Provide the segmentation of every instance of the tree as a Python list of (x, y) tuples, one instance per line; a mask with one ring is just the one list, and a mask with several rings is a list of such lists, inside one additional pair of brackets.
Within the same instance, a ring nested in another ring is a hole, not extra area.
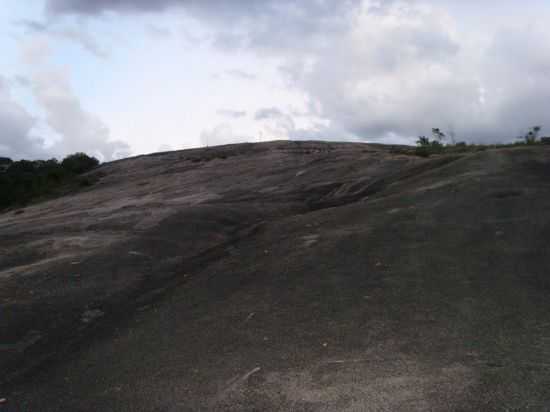
[(534, 126), (528, 129), (528, 131), (523, 138), (524, 138), (526, 144), (532, 144), (536, 142), (538, 138), (538, 136), (542, 128), (542, 126)]
[(432, 128), (432, 134), (434, 138), (434, 140), (438, 142), (442, 142), (445, 139), (446, 135), (438, 128)]
[(416, 142), (417, 145), (420, 146), (429, 146), (430, 144), (430, 140), (425, 136), (419, 136), (418, 140)]
[[(438, 140), (431, 140), (424, 136), (420, 136), (416, 142), (417, 146), (415, 153), (420, 156), (427, 157), (433, 154), (441, 153), (443, 151), (443, 147), (442, 143)], [(438, 129), (432, 129), (435, 130), (440, 130)]]
[(9, 166), (13, 163), (12, 159), (11, 159), (7, 157), (0, 157), (0, 172), (3, 171), (7, 170)]
[(77, 184), (84, 186), (93, 184), (94, 180), (87, 177), (76, 176), (91, 169), (100, 164), (98, 160), (83, 153), (76, 153), (65, 158), (61, 164), (55, 159), (30, 161), (26, 160), (12, 161), (7, 158), (0, 158), (0, 210), (11, 206), (22, 206), (30, 202), (49, 197), (62, 192), (63, 188), (70, 188)]
[(90, 170), (99, 165), (99, 160), (94, 157), (89, 156), (84, 153), (80, 152), (65, 157), (61, 163), (62, 167), (69, 172), (75, 174), (81, 174), (86, 172)]

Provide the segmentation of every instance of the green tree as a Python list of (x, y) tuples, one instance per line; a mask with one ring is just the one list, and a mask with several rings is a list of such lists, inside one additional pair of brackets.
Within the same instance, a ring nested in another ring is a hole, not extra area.
[(442, 142), (445, 139), (446, 135), (438, 128), (432, 128), (432, 134), (434, 138), (434, 140), (438, 142)]
[(86, 177), (77, 177), (77, 175), (92, 169), (99, 164), (98, 160), (83, 153), (76, 153), (65, 158), (61, 164), (55, 159), (30, 161), (26, 160), (13, 161), (7, 158), (0, 158), (0, 209), (15, 206), (21, 206), (38, 199), (48, 197), (60, 192), (65, 187), (74, 187), (75, 182), (82, 186), (93, 184), (93, 180)]
[(419, 136), (418, 140), (416, 142), (417, 146), (429, 146), (430, 144), (430, 140), (425, 136)]
[(99, 160), (94, 157), (89, 156), (85, 153), (79, 152), (65, 157), (61, 163), (62, 167), (69, 172), (75, 174), (81, 174), (86, 172), (90, 170), (99, 165)]
[[(438, 140), (431, 140), (424, 136), (420, 136), (416, 142), (417, 146), (415, 152), (418, 156), (427, 157), (433, 154), (437, 154), (442, 152), (444, 147), (442, 143)], [(432, 129), (435, 130), (440, 130), (438, 129)]]
[(528, 131), (523, 138), (524, 138), (526, 144), (532, 144), (536, 142), (538, 138), (539, 134), (542, 129), (542, 126), (534, 126), (530, 128), (529, 127)]

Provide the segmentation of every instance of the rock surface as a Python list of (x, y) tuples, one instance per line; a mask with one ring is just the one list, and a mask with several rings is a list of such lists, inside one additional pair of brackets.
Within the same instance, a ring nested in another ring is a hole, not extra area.
[(106, 164), (92, 172), (101, 178), (94, 186), (75, 194), (0, 215), (0, 354), (2, 411), (190, 411), (203, 410), (248, 411), (414, 411), (545, 410), (550, 408), (550, 241), (550, 148), (537, 146), (490, 150), (468, 155), (418, 158), (387, 146), (345, 143), (269, 142), (154, 154)]

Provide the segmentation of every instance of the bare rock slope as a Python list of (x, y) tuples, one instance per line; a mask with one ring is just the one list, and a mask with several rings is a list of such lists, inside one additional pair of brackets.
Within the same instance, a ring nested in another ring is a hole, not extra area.
[(104, 164), (93, 172), (100, 180), (92, 187), (75, 194), (0, 215), (0, 399), (0, 411), (193, 411), (197, 410), (280, 411), (549, 410), (550, 400), (550, 149), (538, 146), (491, 150), (467, 155), (418, 158), (388, 146), (344, 143), (270, 142), (161, 153)]

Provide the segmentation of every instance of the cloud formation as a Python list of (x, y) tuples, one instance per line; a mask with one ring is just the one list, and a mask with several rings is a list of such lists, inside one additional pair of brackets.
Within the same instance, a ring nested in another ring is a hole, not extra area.
[(130, 14), (147, 13), (158, 13), (171, 9), (178, 9), (214, 28), (216, 33), (214, 43), (222, 48), (233, 50), (243, 47), (261, 48), (267, 51), (274, 49), (290, 51), (312, 47), (322, 47), (325, 37), (335, 32), (345, 30), (352, 12), (361, 4), (361, 0), (342, 0), (338, 1), (314, 0), (303, 0), (299, 2), (292, 0), (160, 0), (155, 1), (145, 0), (47, 0), (46, 11), (53, 15), (101, 16), (108, 13)]
[(231, 125), (227, 123), (222, 123), (209, 130), (205, 130), (200, 134), (200, 139), (202, 146), (213, 146), (226, 144), (233, 143), (240, 143), (251, 142), (255, 140), (250, 136), (242, 135), (235, 134), (235, 133)]
[(257, 76), (248, 72), (242, 70), (236, 69), (232, 69), (230, 70), (226, 70), (225, 73), (227, 75), (238, 79), (249, 80), (254, 80), (258, 77)]
[(82, 27), (76, 28), (68, 28), (60, 29), (55, 27), (54, 25), (31, 19), (23, 19), (15, 22), (15, 25), (25, 28), (28, 33), (33, 34), (50, 35), (50, 36), (72, 41), (81, 46), (85, 50), (99, 58), (103, 59), (108, 57), (108, 52), (101, 47), (92, 36), (85, 31)]
[(270, 119), (279, 118), (283, 117), (283, 114), (281, 110), (275, 107), (271, 107), (269, 108), (262, 108), (257, 111), (256, 112), (254, 116), (255, 120), (259, 120)]
[(16, 159), (25, 158), (32, 159), (41, 158), (62, 157), (75, 152), (83, 151), (91, 155), (97, 156), (103, 160), (109, 160), (126, 156), (130, 153), (128, 144), (110, 139), (108, 128), (97, 118), (83, 109), (79, 101), (73, 94), (66, 77), (62, 71), (53, 69), (36, 72), (31, 79), (19, 77), (16, 82), (30, 88), (37, 102), (45, 113), (45, 124), (58, 135), (60, 139), (48, 145), (44, 138), (36, 135), (35, 129), (39, 124), (39, 119), (33, 116), (12, 98), (10, 91), (10, 82), (0, 76), (0, 152), (2, 156), (6, 156)]
[(97, 117), (86, 111), (72, 91), (66, 74), (59, 69), (43, 69), (34, 73), (31, 87), (34, 97), (45, 113), (45, 122), (62, 138), (52, 145), (51, 150), (63, 156), (79, 151), (83, 151), (89, 154), (98, 156), (103, 160), (110, 160), (129, 155), (129, 147), (125, 142), (111, 140), (109, 130)]
[[(26, 75), (16, 74), (9, 79), (0, 76), (0, 154), (16, 159), (23, 158), (35, 159), (40, 158), (61, 157), (71, 153), (82, 151), (98, 157), (102, 160), (111, 160), (129, 154), (129, 146), (126, 142), (112, 140), (108, 129), (97, 117), (85, 110), (72, 88), (69, 79), (69, 74), (66, 70), (51, 63), (52, 53), (48, 37), (40, 33), (27, 39), (20, 44), (21, 61), (28, 69)], [(21, 104), (20, 97), (26, 95), (25, 101), (27, 105)], [(32, 106), (33, 110), (29, 110), (29, 99), (33, 99)]]
[[(47, 9), (54, 15), (73, 14), (90, 17), (112, 12), (129, 14), (161, 12), (176, 8), (198, 20), (212, 32), (212, 44), (226, 53), (244, 50), (278, 65), (288, 87), (306, 95), (315, 109), (315, 115), (326, 119), (331, 125), (300, 131), (300, 136), (323, 134), (328, 130), (361, 139), (372, 140), (413, 141), (416, 135), (428, 133), (432, 126), (454, 131), (460, 140), (490, 142), (510, 140), (524, 129), (535, 124), (544, 124), (546, 108), (550, 102), (550, 28), (542, 21), (522, 20), (521, 14), (513, 22), (495, 19), (482, 25), (472, 20), (469, 14), (456, 14), (460, 7), (449, 8), (449, 3), (424, 0), (358, 0), (340, 1), (306, 0), (299, 2), (288, 0), (161, 0), (154, 2), (146, 0), (48, 0)], [(297, 133), (292, 116), (263, 108), (254, 115), (257, 121), (276, 120), (291, 138)], [(241, 78), (253, 78), (257, 74), (253, 71)]]
[(184, 2), (180, 0), (159, 0), (155, 1), (145, 0), (96, 0), (92, 1), (86, 0), (49, 0), (47, 3), (47, 10), (52, 13), (57, 14), (88, 14), (93, 15), (111, 11), (122, 12), (142, 12), (161, 11), (170, 6), (180, 5)]
[(9, 82), (4, 78), (0, 76), (0, 151), (1, 155), (13, 158), (27, 157), (25, 158), (48, 157), (49, 153), (44, 147), (44, 142), (41, 138), (33, 136), (31, 132), (36, 123), (36, 119), (12, 98), (10, 90), (11, 88)]
[(229, 109), (218, 109), (216, 112), (218, 115), (231, 118), (240, 118), (246, 116), (246, 111), (235, 110)]

